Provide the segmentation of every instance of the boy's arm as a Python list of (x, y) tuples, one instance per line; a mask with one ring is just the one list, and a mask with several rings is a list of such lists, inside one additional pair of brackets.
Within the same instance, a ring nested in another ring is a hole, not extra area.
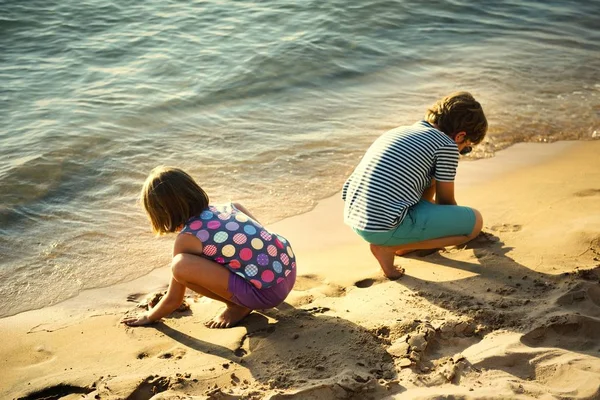
[(448, 182), (436, 181), (435, 189), (435, 193), (436, 203), (442, 205), (455, 205), (457, 204), (455, 200), (454, 193), (454, 182)]
[(425, 200), (429, 202), (434, 203), (434, 197), (436, 190), (436, 179), (432, 178), (430, 186), (426, 188), (421, 197), (422, 200)]

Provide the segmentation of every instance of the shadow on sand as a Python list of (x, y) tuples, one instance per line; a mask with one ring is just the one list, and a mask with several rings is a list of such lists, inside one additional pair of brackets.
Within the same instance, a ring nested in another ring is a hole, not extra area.
[(470, 316), (475, 322), (492, 330), (504, 328), (524, 333), (520, 342), (530, 347), (556, 347), (599, 357), (600, 340), (597, 334), (600, 329), (600, 267), (557, 275), (546, 274), (535, 271), (517, 262), (508, 255), (513, 248), (507, 247), (495, 234), (483, 233), (477, 238), (460, 248), (472, 250), (476, 261), (472, 262), (456, 260), (446, 257), (444, 251), (425, 256), (427, 261), (447, 267), (467, 271), (477, 275), (461, 279), (442, 282), (427, 281), (407, 275), (402, 277), (398, 282), (440, 307)]

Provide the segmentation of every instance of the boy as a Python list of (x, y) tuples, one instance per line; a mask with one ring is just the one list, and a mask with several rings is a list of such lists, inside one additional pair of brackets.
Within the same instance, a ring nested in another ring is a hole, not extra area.
[(454, 194), (454, 181), (460, 153), (466, 154), (485, 137), (488, 125), (481, 106), (469, 92), (456, 92), (438, 101), (428, 110), (424, 121), (420, 121), (411, 126), (399, 127), (385, 133), (372, 144), (354, 171), (343, 186), (342, 197), (345, 202), (344, 220), (357, 234), (370, 243), (371, 252), (378, 261), (385, 275), (390, 279), (398, 279), (405, 270), (394, 265), (394, 256), (405, 254), (416, 249), (433, 249), (465, 243), (476, 237), (482, 229), (482, 216), (477, 210), (456, 205)]

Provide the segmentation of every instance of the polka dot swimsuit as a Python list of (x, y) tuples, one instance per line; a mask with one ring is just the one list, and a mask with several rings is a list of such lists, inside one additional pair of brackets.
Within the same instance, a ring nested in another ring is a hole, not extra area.
[(270, 287), (282, 281), (296, 265), (293, 251), (286, 239), (279, 235), (269, 232), (257, 222), (238, 210), (231, 204), (224, 205), (211, 205), (198, 216), (190, 218), (180, 233), (194, 235), (203, 243), (203, 256), (224, 266), (248, 281), (258, 288), (263, 289)]

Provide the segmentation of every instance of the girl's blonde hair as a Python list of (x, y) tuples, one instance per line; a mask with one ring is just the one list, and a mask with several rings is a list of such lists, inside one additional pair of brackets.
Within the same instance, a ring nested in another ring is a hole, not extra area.
[(455, 92), (438, 101), (427, 110), (426, 119), (428, 122), (436, 124), (441, 131), (453, 138), (458, 133), (463, 131), (466, 132), (466, 138), (473, 144), (479, 144), (485, 137), (488, 127), (488, 123), (481, 106), (469, 92)]
[(152, 170), (144, 183), (141, 193), (141, 201), (151, 223), (153, 232), (160, 234), (175, 232), (183, 227), (188, 219), (201, 213), (209, 204), (209, 197), (205, 192), (194, 180), (191, 176), (179, 168), (160, 166)]

